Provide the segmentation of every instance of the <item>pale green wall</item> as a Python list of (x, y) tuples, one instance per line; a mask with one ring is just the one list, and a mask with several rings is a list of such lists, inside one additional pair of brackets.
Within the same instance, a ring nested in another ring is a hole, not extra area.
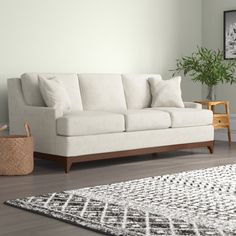
[[(202, 42), (204, 46), (214, 49), (218, 49), (219, 48), (223, 50), (223, 11), (228, 10), (236, 10), (236, 0), (202, 0), (202, 17), (203, 15), (202, 24)], [(217, 99), (229, 100), (231, 105), (231, 112), (236, 114), (236, 85), (232, 85), (226, 84), (228, 85), (219, 85), (217, 88)], [(205, 94), (203, 91), (203, 97)]]
[[(166, 78), (170, 76), (169, 69), (173, 68), (177, 57), (191, 53), (201, 42), (201, 0), (195, 0), (67, 0), (0, 0), (0, 122), (7, 122), (6, 83), (6, 78), (19, 75), (25, 72), (111, 72), (160, 73)], [(195, 85), (190, 81), (183, 81), (183, 96), (185, 100), (199, 99), (201, 92), (200, 85)]]

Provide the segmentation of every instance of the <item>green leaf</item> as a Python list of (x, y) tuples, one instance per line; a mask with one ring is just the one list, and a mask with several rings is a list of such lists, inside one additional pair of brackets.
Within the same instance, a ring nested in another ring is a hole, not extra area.
[(225, 61), (223, 52), (219, 49), (217, 50), (213, 50), (202, 47), (197, 47), (197, 51), (192, 53), (191, 56), (185, 56), (181, 58), (176, 60), (176, 69), (172, 70), (174, 75), (182, 72), (185, 76), (189, 75), (194, 82), (200, 82), (209, 86), (216, 85), (220, 83), (236, 83), (236, 78), (235, 74), (236, 62), (235, 60), (231, 61)]

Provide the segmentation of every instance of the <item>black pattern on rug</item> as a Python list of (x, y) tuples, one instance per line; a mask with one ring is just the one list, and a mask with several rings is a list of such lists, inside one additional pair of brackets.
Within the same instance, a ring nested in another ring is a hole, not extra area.
[(227, 165), (218, 167), (200, 170), (186, 172), (170, 175), (159, 176), (111, 184), (53, 193), (45, 194), (18, 199), (6, 201), (6, 204), (58, 219), (70, 223), (81, 226), (107, 234), (118, 236), (118, 235), (131, 236), (152, 236), (156, 235), (177, 236), (203, 236), (207, 235), (222, 236), (236, 236), (236, 165)]

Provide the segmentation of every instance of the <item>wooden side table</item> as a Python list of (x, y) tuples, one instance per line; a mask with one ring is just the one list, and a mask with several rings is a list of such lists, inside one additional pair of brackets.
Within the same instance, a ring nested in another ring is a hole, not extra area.
[[(231, 138), (230, 121), (229, 103), (228, 101), (210, 101), (204, 100), (206, 101), (196, 101), (194, 102), (199, 103), (208, 108), (206, 109), (212, 110), (213, 112), (213, 125), (215, 129), (219, 129), (226, 128), (228, 129), (228, 143), (231, 144)], [(225, 108), (225, 113), (216, 113), (214, 108), (218, 105), (223, 105)]]

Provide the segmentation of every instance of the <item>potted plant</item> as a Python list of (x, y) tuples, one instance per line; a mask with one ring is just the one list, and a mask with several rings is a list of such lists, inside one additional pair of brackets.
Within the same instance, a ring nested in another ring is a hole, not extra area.
[(216, 100), (215, 90), (215, 86), (221, 83), (229, 83), (231, 84), (236, 82), (235, 70), (236, 66), (236, 60), (229, 61), (225, 61), (223, 52), (220, 50), (212, 50), (202, 47), (198, 47), (197, 51), (190, 56), (185, 56), (177, 60), (176, 66), (177, 65), (176, 69), (171, 71), (175, 71), (174, 75), (181, 72), (186, 76), (187, 74), (191, 76), (191, 79), (195, 82), (200, 82), (203, 84), (207, 85), (208, 89), (207, 100)]

